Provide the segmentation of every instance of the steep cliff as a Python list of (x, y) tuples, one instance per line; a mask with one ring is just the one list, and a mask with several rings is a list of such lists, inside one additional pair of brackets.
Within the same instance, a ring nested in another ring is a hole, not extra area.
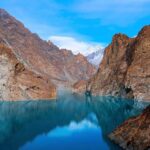
[(73, 87), (72, 92), (75, 93), (81, 93), (85, 92), (87, 84), (87, 81), (85, 80), (81, 80), (77, 82), (73, 85)]
[(18, 59), (19, 59), (24, 62), (25, 65), (30, 69), (42, 75), (44, 74), (47, 78), (51, 79), (52, 82), (57, 85), (71, 85), (77, 81), (83, 79), (87, 79), (93, 75), (94, 72), (95, 74), (96, 69), (90, 64), (84, 56), (74, 55), (69, 51), (65, 50), (61, 50), (51, 42), (44, 41), (38, 37), (38, 35), (32, 33), (27, 29), (25, 28), (23, 24), (18, 21), (13, 17), (8, 14), (5, 10), (1, 9), (0, 10), (0, 38), (4, 40), (13, 50)]
[(130, 119), (126, 121), (114, 131), (109, 135), (110, 139), (114, 141), (115, 143), (119, 144), (122, 148), (130, 150), (148, 150), (150, 147), (150, 104), (144, 111), (142, 114), (136, 117)]
[(7, 47), (4, 43), (4, 41), (0, 40), (0, 100), (26, 100), (33, 99), (31, 100), (38, 99), (49, 99), (56, 98), (56, 89), (54, 85), (45, 77), (37, 74), (32, 71), (28, 70), (17, 58), (14, 54), (12, 49)]
[(145, 26), (139, 33), (136, 38), (130, 38), (125, 35), (121, 34), (116, 34), (113, 38), (112, 42), (105, 50), (103, 59), (95, 76), (90, 79), (88, 83), (88, 88), (91, 89), (92, 93), (98, 95), (109, 95), (120, 96), (130, 98), (149, 100), (150, 100), (150, 26)]

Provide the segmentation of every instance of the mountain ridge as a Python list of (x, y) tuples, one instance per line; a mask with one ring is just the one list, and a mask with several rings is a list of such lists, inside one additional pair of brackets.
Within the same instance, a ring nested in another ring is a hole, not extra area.
[(123, 34), (116, 34), (113, 38), (112, 42), (105, 50), (104, 58), (103, 58), (102, 62), (99, 67), (99, 69), (96, 75), (91, 79), (89, 84), (91, 87), (92, 92), (96, 94), (116, 95), (130, 98), (141, 99), (150, 100), (150, 94), (149, 96), (150, 90), (149, 86), (150, 84), (150, 55), (149, 51), (150, 47), (149, 42), (150, 44), (150, 26), (146, 26), (141, 29), (141, 30), (136, 38), (130, 38)]
[[(150, 52), (149, 54), (150, 46), (150, 25), (146, 25), (148, 26), (143, 27), (140, 32), (139, 32), (137, 37), (133, 38), (129, 38), (129, 37), (123, 34), (115, 34), (110, 45), (105, 49), (103, 58), (99, 66), (99, 68), (96, 74), (86, 82), (86, 88), (92, 92), (92, 94), (97, 95), (109, 95), (122, 97), (146, 100), (150, 100), (150, 86), (149, 88), (150, 82)], [(86, 90), (85, 87), (85, 82), (82, 86), (82, 84), (75, 84), (79, 86), (78, 87), (76, 86), (74, 90), (76, 92), (82, 92)], [(82, 91), (79, 90), (82, 89)], [(81, 86), (82, 88), (79, 87)]]
[(61, 50), (51, 42), (51, 43), (43, 40), (36, 34), (31, 33), (24, 25), (13, 17), (8, 14), (5, 10), (1, 9), (0, 10), (0, 38), (4, 40), (12, 49), (17, 57), (29, 68), (40, 74), (44, 74), (57, 86), (61, 85), (64, 86), (70, 86), (78, 80), (83, 79), (87, 79), (92, 76), (95, 72), (96, 71), (95, 67), (88, 62), (84, 57), (80, 57), (80, 58), (73, 54), (66, 57), (66, 53), (62, 50)]

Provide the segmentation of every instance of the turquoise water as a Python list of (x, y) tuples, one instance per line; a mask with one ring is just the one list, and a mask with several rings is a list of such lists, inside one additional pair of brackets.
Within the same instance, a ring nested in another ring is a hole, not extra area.
[(147, 103), (134, 101), (111, 97), (97, 97), (87, 98), (83, 95), (73, 95), (68, 92), (61, 94), (57, 100), (49, 101), (44, 100), (34, 101), (7, 102), (0, 102), (0, 150), (66, 150), (108, 150), (110, 149), (115, 150), (119, 150), (120, 148), (108, 139), (108, 134), (116, 128), (120, 124), (129, 117), (134, 116), (138, 114), (146, 107)]

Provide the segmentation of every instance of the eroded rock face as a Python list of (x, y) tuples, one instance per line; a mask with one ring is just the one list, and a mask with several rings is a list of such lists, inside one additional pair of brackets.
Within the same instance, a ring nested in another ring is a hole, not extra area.
[(28, 70), (17, 58), (14, 54), (11, 48), (8, 48), (5, 44), (1, 43), (2, 41), (0, 43), (0, 100), (24, 100), (47, 99), (55, 99), (56, 97), (56, 89), (54, 85), (45, 77), (37, 74), (32, 71)]
[(112, 42), (105, 50), (104, 56), (102, 61), (99, 67), (98, 71), (95, 76), (90, 79), (88, 86), (91, 90), (93, 94), (100, 95), (111, 95), (120, 96), (128, 98), (133, 98), (137, 99), (150, 100), (150, 45), (150, 26), (145, 26), (139, 33), (137, 37), (135, 38), (130, 38), (125, 35), (121, 34), (116, 34), (113, 38)]
[(59, 85), (67, 85), (67, 86), (71, 85), (77, 81), (80, 80), (85, 79), (89, 79), (94, 74), (96, 70), (87, 60), (84, 56), (73, 55), (71, 51), (63, 50), (61, 50), (51, 42), (44, 41), (40, 39), (37, 35), (32, 33), (27, 29), (24, 26), (24, 25), (11, 16), (5, 11), (1, 9), (0, 10), (0, 38), (4, 40), (6, 42), (8, 46), (12, 48), (14, 52), (18, 59), (19, 59), (29, 68), (42, 75), (44, 74), (46, 77), (52, 80), (54, 84)]
[(130, 150), (146, 150), (150, 149), (150, 104), (144, 111), (142, 114), (136, 117), (130, 119), (126, 121), (114, 131), (109, 135), (110, 139), (114, 141), (115, 143), (119, 144), (122, 148)]
[(81, 80), (77, 82), (73, 85), (73, 89), (72, 92), (75, 93), (81, 93), (85, 92), (87, 84), (87, 81), (85, 80)]

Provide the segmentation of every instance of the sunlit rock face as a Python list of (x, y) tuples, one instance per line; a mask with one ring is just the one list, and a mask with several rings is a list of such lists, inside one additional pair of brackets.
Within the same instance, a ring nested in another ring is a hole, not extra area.
[(75, 93), (84, 93), (86, 89), (87, 81), (85, 80), (81, 80), (77, 82), (73, 85), (73, 90), (71, 90)]
[(20, 59), (26, 66), (32, 70), (33, 70), (39, 74), (47, 76), (56, 86), (63, 85), (69, 86), (76, 82), (77, 81), (83, 79), (89, 79), (94, 74), (96, 70), (94, 66), (89, 63), (85, 57), (80, 54), (78, 55), (74, 55), (71, 51), (65, 50), (61, 50), (51, 42), (44, 41), (38, 37), (38, 35), (31, 33), (28, 29), (24, 27), (24, 25), (11, 16), (4, 10), (0, 9), (0, 38), (4, 40), (7, 45), (12, 48), (14, 52), (18, 59)]
[(17, 58), (14, 54), (11, 48), (9, 48), (5, 45), (1, 43), (0, 46), (0, 100), (16, 100), (43, 99), (51, 99), (56, 98), (56, 90), (55, 86), (46, 78), (47, 77), (41, 76), (26, 68)]
[(141, 99), (146, 100), (150, 100), (150, 45), (150, 26), (145, 26), (139, 33), (137, 37), (135, 38), (130, 38), (125, 35), (121, 34), (116, 34), (113, 38), (112, 42), (105, 50), (103, 59), (95, 76), (90, 79), (88, 86), (91, 90), (93, 94), (100, 95), (112, 95), (125, 97), (130, 98)]
[(126, 121), (120, 126), (112, 133), (109, 135), (110, 139), (114, 141), (115, 143), (119, 144), (122, 148), (130, 150), (148, 150), (150, 147), (150, 112), (150, 104), (144, 111), (142, 114), (136, 117), (134, 117)]

